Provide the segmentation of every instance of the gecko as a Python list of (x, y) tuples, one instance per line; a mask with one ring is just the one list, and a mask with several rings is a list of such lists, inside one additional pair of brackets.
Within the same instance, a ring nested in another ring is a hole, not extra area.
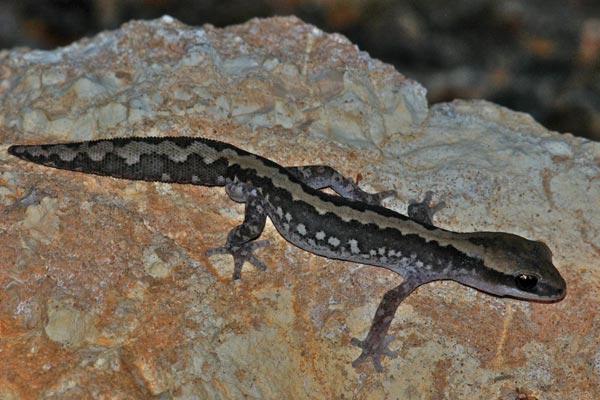
[[(387, 333), (398, 308), (405, 298), (419, 286), (435, 280), (451, 280), (495, 296), (546, 302), (560, 301), (566, 294), (566, 283), (552, 262), (552, 253), (545, 243), (502, 232), (455, 232), (434, 226), (432, 216), (444, 203), (431, 206), (432, 194), (429, 190), (421, 202), (411, 202), (405, 215), (384, 207), (381, 200), (396, 195), (394, 190), (369, 193), (331, 167), (322, 165), (295, 166), (285, 167), (273, 161), (224, 142), (198, 137), (129, 137), (67, 143), (11, 146), (8, 150), (10, 154), (25, 160), (51, 167), (125, 179), (224, 187), (226, 192), (233, 201), (245, 203), (244, 221), (229, 231), (224, 246), (206, 249), (205, 255), (228, 254), (233, 257), (233, 280), (240, 279), (245, 261), (262, 271), (267, 267), (253, 252), (269, 244), (267, 240), (258, 240), (268, 217), (280, 235), (293, 245), (316, 255), (384, 268), (402, 276), (402, 282), (385, 293), (377, 308), (365, 339), (352, 338), (351, 343), (361, 348), (361, 353), (351, 364), (355, 368), (370, 358), (376, 371), (382, 372), (382, 356), (397, 357), (397, 352), (388, 348), (394, 337)], [(332, 189), (336, 194), (324, 192), (325, 187)]]

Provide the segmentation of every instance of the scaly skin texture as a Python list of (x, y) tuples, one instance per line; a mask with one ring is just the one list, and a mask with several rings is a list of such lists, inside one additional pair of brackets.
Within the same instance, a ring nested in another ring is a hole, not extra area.
[[(224, 246), (207, 250), (208, 255), (223, 253), (231, 254), (234, 259), (233, 279), (241, 278), (242, 265), (246, 261), (263, 271), (266, 267), (253, 253), (258, 248), (267, 245), (266, 241), (258, 240), (268, 216), (282, 236), (291, 243), (309, 252), (323, 256), (386, 268), (403, 276), (403, 283), (385, 294), (377, 310), (370, 329), (364, 340), (352, 339), (352, 343), (360, 347), (363, 353), (352, 363), (355, 367), (370, 358), (377, 370), (382, 371), (381, 356), (396, 356), (387, 346), (392, 339), (387, 333), (398, 306), (417, 287), (430, 281), (450, 279), (497, 296), (509, 296), (526, 300), (557, 301), (565, 296), (566, 284), (552, 263), (552, 254), (545, 244), (507, 233), (491, 232), (457, 233), (434, 227), (431, 219), (433, 214), (441, 205), (430, 207), (431, 193), (422, 202), (410, 204), (408, 217), (381, 206), (381, 200), (395, 194), (393, 190), (372, 194), (364, 192), (353, 182), (327, 166), (284, 167), (274, 162), (226, 143), (202, 138), (182, 137), (134, 137), (74, 143), (41, 145), (17, 145), (9, 148), (10, 154), (35, 163), (57, 168), (128, 179), (224, 187), (232, 200), (246, 203), (244, 222), (230, 230)], [(328, 194), (318, 190), (330, 186), (339, 196)]]

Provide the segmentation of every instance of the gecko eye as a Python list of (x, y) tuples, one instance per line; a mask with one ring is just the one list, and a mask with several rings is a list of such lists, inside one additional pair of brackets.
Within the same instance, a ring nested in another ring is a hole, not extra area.
[(534, 288), (537, 284), (538, 283), (538, 279), (537, 277), (533, 275), (524, 274), (520, 274), (515, 277), (515, 283), (517, 287), (521, 290), (525, 291), (529, 291)]

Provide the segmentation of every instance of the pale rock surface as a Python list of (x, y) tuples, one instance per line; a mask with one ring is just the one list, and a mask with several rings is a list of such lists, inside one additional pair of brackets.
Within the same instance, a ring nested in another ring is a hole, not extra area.
[[(8, 398), (302, 398), (390, 398), (515, 399), (518, 394), (544, 399), (600, 399), (600, 184), (600, 144), (548, 131), (527, 116), (483, 101), (457, 101), (428, 108), (424, 88), (358, 49), (339, 34), (327, 34), (292, 17), (257, 20), (224, 29), (190, 27), (166, 17), (151, 22), (136, 22), (53, 51), (12, 50), (0, 52), (0, 242), (0, 398)], [(245, 267), (241, 281), (231, 282), (232, 264), (229, 256), (204, 257), (206, 248), (223, 244), (228, 230), (242, 220), (243, 206), (232, 202), (221, 189), (125, 181), (50, 169), (16, 160), (5, 152), (9, 144), (82, 140), (133, 135), (198, 135), (227, 141), (286, 165), (325, 163), (352, 177), (359, 177), (366, 190), (397, 189), (400, 197), (385, 204), (404, 213), (408, 202), (430, 190), (448, 206), (435, 217), (437, 225), (459, 231), (488, 230), (508, 231), (547, 242), (569, 287), (567, 299), (555, 304), (539, 304), (492, 297), (450, 282), (437, 282), (420, 288), (401, 305), (392, 327), (399, 358), (384, 360), (384, 373), (377, 374), (369, 363), (354, 370), (349, 364), (360, 352), (349, 343), (352, 336), (364, 337), (381, 296), (401, 278), (382, 269), (319, 258), (287, 244), (269, 224), (263, 234), (272, 244), (258, 253), (269, 267), (265, 273)]]

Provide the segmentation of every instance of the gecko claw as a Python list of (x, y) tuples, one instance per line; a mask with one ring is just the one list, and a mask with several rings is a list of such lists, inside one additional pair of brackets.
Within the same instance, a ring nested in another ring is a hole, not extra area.
[(351, 344), (360, 347), (362, 351), (361, 355), (352, 362), (353, 368), (357, 368), (363, 362), (370, 357), (377, 372), (382, 372), (383, 368), (381, 362), (381, 356), (387, 356), (391, 358), (396, 358), (398, 354), (397, 351), (390, 350), (388, 346), (390, 342), (394, 339), (394, 335), (388, 335), (384, 338), (383, 342), (375, 345), (370, 344), (368, 338), (364, 340), (360, 340), (354, 337), (351, 340)]
[(210, 248), (205, 251), (205, 255), (208, 257), (218, 254), (230, 254), (234, 260), (234, 270), (232, 280), (236, 280), (241, 278), (241, 272), (244, 262), (248, 262), (261, 271), (266, 271), (266, 265), (256, 257), (253, 253), (256, 249), (267, 246), (270, 242), (267, 240), (259, 240), (257, 241), (249, 242), (245, 243), (240, 246), (235, 246), (228, 244), (218, 247)]

